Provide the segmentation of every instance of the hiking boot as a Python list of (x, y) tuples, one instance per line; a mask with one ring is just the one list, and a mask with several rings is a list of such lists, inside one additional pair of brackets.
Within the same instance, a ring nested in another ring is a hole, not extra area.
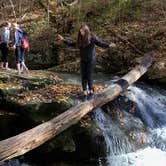
[(82, 97), (81, 95), (81, 100), (84, 101), (88, 100), (87, 99), (87, 95), (83, 95)]
[(94, 93), (89, 93), (87, 97), (88, 100), (92, 99), (92, 97), (93, 99), (95, 95), (94, 94)]
[(0, 67), (1, 70), (5, 70), (5, 68), (4, 67)]
[(5, 70), (10, 71), (11, 69), (7, 67), (6, 69), (5, 67)]
[(21, 71), (17, 71), (17, 74), (20, 75), (21, 75)]

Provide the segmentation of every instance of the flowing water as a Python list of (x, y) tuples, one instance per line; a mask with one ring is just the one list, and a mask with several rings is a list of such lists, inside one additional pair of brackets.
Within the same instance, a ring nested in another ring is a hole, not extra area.
[(135, 103), (137, 107), (135, 115), (138, 118), (142, 121), (146, 130), (145, 134), (145, 139), (147, 139), (146, 147), (138, 149), (129, 139), (128, 135), (123, 132), (118, 126), (114, 124), (113, 119), (101, 109), (97, 109), (95, 112), (95, 116), (94, 118), (97, 125), (100, 129), (105, 141), (106, 147), (106, 158), (99, 158), (99, 165), (102, 166), (161, 166), (166, 166), (166, 91), (149, 87), (145, 85), (140, 85), (136, 86), (132, 86), (127, 89), (126, 95), (129, 99)]

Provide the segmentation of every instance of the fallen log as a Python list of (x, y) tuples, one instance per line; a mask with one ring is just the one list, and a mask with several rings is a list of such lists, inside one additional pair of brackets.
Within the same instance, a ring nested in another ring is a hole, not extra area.
[(140, 78), (148, 69), (152, 62), (153, 53), (149, 53), (142, 58), (142, 62), (119, 80), (109, 86), (104, 91), (99, 94), (97, 94), (95, 98), (79, 104), (71, 108), (65, 112), (54, 118), (53, 119), (38, 126), (22, 133), (18, 135), (12, 137), (5, 140), (0, 141), (0, 163), (6, 160), (22, 155), (31, 150), (41, 145), (47, 141), (60, 133), (71, 126), (71, 125), (75, 124), (84, 116), (95, 108), (99, 107), (114, 99), (124, 90), (130, 85)]

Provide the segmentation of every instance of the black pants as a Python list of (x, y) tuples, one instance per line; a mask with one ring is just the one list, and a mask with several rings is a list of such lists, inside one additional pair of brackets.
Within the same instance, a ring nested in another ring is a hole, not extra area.
[(87, 85), (89, 89), (89, 90), (93, 90), (93, 76), (94, 64), (94, 60), (90, 60), (92, 61), (81, 61), (81, 71), (82, 87), (83, 91), (87, 90)]
[(2, 54), (1, 61), (4, 62), (8, 62), (8, 58), (9, 50), (6, 43), (1, 43), (0, 45), (0, 49)]

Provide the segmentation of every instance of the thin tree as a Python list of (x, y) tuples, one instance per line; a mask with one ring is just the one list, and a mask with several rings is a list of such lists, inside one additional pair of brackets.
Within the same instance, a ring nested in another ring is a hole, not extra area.
[(50, 22), (50, 18), (49, 7), (49, 2), (51, 1), (47, 0), (47, 14), (48, 24), (48, 26)]
[(14, 18), (15, 16), (15, 20), (17, 23), (17, 18), (15, 10), (14, 5), (12, 0), (9, 0), (11, 4), (13, 10)]

